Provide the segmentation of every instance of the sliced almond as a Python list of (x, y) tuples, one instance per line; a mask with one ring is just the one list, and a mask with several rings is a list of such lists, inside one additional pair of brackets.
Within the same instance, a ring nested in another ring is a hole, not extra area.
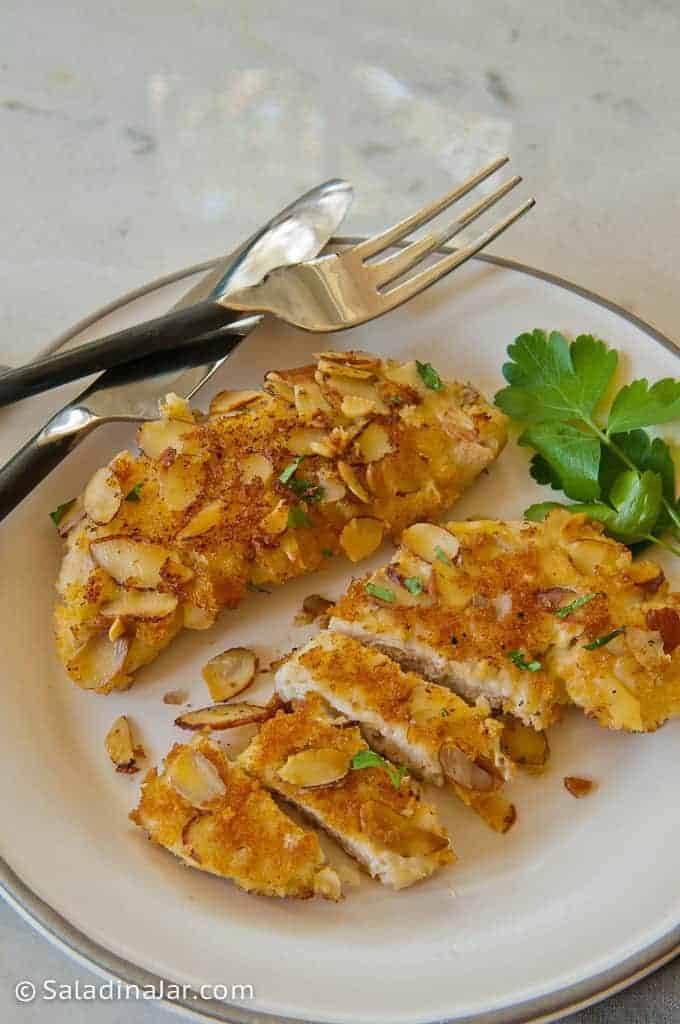
[(341, 407), (341, 413), (349, 419), (357, 419), (364, 418), (376, 413), (378, 409), (376, 402), (372, 399), (351, 395), (347, 395), (342, 398)]
[(187, 601), (182, 606), (183, 626), (188, 629), (199, 630), (205, 630), (210, 628), (214, 625), (216, 618), (216, 611), (196, 604), (191, 601)]
[(118, 480), (109, 467), (103, 467), (95, 472), (86, 486), (83, 497), (83, 506), (88, 517), (95, 523), (103, 525), (109, 523), (116, 515), (122, 503), (124, 497), (122, 489)]
[(318, 384), (313, 379), (303, 383), (294, 385), (294, 400), (297, 414), (300, 419), (306, 422), (311, 422), (318, 416), (327, 416), (332, 414), (332, 408), (324, 396)]
[(277, 536), (285, 531), (288, 522), (289, 504), (282, 498), (277, 504), (260, 522), (260, 526), (264, 531), (272, 536)]
[(571, 795), (578, 799), (588, 795), (594, 789), (594, 784), (592, 780), (578, 777), (566, 776), (563, 781), (565, 787)]
[(174, 757), (165, 772), (166, 779), (176, 791), (181, 796), (193, 807), (201, 808), (224, 796), (226, 792), (226, 786), (217, 768), (205, 755), (189, 746), (185, 746), (176, 757)]
[(287, 442), (287, 448), (296, 455), (311, 455), (317, 453), (316, 450), (320, 444), (323, 449), (328, 445), (328, 435), (326, 431), (311, 427), (301, 427), (292, 431)]
[(386, 379), (399, 385), (410, 389), (422, 395), (427, 394), (427, 389), (418, 371), (417, 366), (415, 361), (404, 363), (396, 363), (389, 361), (382, 369), (383, 375)]
[(143, 453), (149, 458), (155, 461), (159, 460), (165, 451), (172, 449), (177, 453), (190, 455), (197, 454), (200, 450), (198, 438), (196, 434), (197, 428), (195, 424), (187, 423), (177, 420), (169, 420), (164, 419), (143, 423), (138, 432), (138, 444)]
[(314, 440), (310, 441), (310, 447), (311, 453), (326, 458), (334, 458), (336, 453), (332, 439), (330, 437), (322, 440)]
[(472, 601), (473, 593), (469, 583), (455, 568), (438, 560), (432, 563), (431, 584), (431, 590), (435, 599), (450, 610), (461, 611)]
[(627, 558), (622, 557), (622, 548), (617, 544), (604, 540), (587, 539), (574, 541), (566, 546), (567, 554), (577, 571), (585, 575), (592, 575), (597, 571), (611, 574), (625, 567)]
[(104, 619), (114, 619), (118, 617), (126, 617), (144, 619), (161, 619), (173, 613), (178, 605), (177, 595), (156, 591), (126, 590), (120, 592), (116, 597), (102, 605), (100, 613)]
[(210, 403), (209, 410), (210, 416), (215, 416), (224, 415), (237, 412), (242, 410), (263, 398), (263, 393), (260, 391), (244, 390), (223, 390), (213, 397)]
[(333, 602), (317, 594), (311, 594), (304, 598), (301, 612), (295, 616), (295, 623), (298, 625), (308, 625), (318, 619), (323, 629), (326, 626), (328, 621), (327, 614), (330, 608), (333, 607)]
[(162, 571), (162, 575), (163, 579), (171, 584), (180, 586), (186, 584), (194, 578), (195, 574), (191, 568), (171, 557), (165, 564)]
[(467, 790), (484, 793), (490, 792), (498, 787), (500, 780), (496, 774), (487, 767), (480, 764), (470, 758), (460, 749), (452, 744), (444, 744), (439, 751), (439, 758), (442, 769), (446, 778)]
[(224, 513), (224, 506), (222, 501), (216, 500), (205, 505), (195, 513), (177, 535), (177, 541), (184, 541), (204, 534), (212, 530), (222, 521)]
[(440, 526), (430, 523), (417, 523), (405, 530), (402, 536), (402, 541), (414, 554), (428, 562), (433, 564), (438, 561), (444, 564), (454, 561), (458, 553), (460, 545), (457, 539), (447, 530)]
[(339, 539), (341, 547), (352, 562), (357, 562), (373, 553), (381, 544), (384, 534), (384, 524), (381, 520), (370, 517), (355, 517), (348, 522), (343, 529)]
[(125, 621), (120, 615), (114, 619), (108, 631), (108, 638), (111, 643), (115, 643), (119, 639), (127, 633)]
[(267, 483), (273, 475), (274, 469), (272, 464), (268, 458), (261, 454), (255, 454), (248, 456), (243, 462), (241, 468), (241, 474), (243, 482), (247, 484), (258, 478), (264, 483)]
[(78, 497), (71, 502), (69, 507), (64, 513), (59, 521), (57, 528), (59, 536), (64, 537), (79, 523), (83, 520), (86, 514), (82, 495)]
[(339, 362), (320, 359), (318, 362), (318, 371), (323, 374), (327, 374), (333, 377), (345, 377), (354, 380), (370, 380), (375, 377), (375, 373), (373, 369), (360, 366), (354, 366), (346, 362)]
[(372, 354), (358, 350), (337, 351), (333, 350), (326, 351), (314, 354), (315, 358), (324, 362), (345, 365), (367, 370), (378, 370), (381, 364), (381, 360)]
[(163, 703), (167, 705), (180, 705), (186, 702), (187, 696), (186, 691), (180, 690), (167, 691), (163, 696)]
[(171, 511), (183, 511), (191, 505), (199, 497), (204, 486), (204, 465), (198, 460), (188, 455), (181, 455), (174, 458), (166, 465), (161, 462), (161, 469), (158, 475), (159, 496)]
[(449, 847), (448, 837), (424, 829), (414, 825), (387, 805), (379, 801), (367, 801), (360, 806), (360, 818), (362, 826), (371, 837), (393, 852), (404, 857), (427, 856)]
[(340, 501), (345, 497), (346, 491), (346, 487), (335, 474), (325, 470), (319, 471), (318, 480), (319, 484), (322, 490), (321, 503), (330, 503)]
[(543, 771), (548, 760), (550, 751), (547, 737), (544, 732), (535, 730), (527, 726), (514, 716), (508, 715), (503, 717), (504, 728), (501, 737), (501, 745), (504, 752), (514, 763), (533, 774), (537, 774)]
[(187, 399), (173, 392), (171, 392), (159, 401), (159, 411), (162, 418), (172, 420), (190, 423), (195, 423), (194, 414)]
[(242, 702), (230, 704), (216, 704), (188, 712), (175, 719), (175, 725), (181, 728), (192, 730), (207, 728), (211, 730), (224, 730), (250, 724), (263, 722), (272, 715), (272, 709), (268, 707)]
[(66, 665), (68, 673), (79, 685), (86, 689), (99, 690), (108, 687), (123, 670), (131, 640), (125, 635), (112, 643), (106, 633), (99, 633), (90, 639)]
[(369, 503), (371, 499), (370, 495), (361, 482), (357, 473), (353, 467), (348, 463), (343, 461), (338, 461), (337, 468), (340, 476), (351, 492), (364, 503)]
[(213, 657), (202, 669), (202, 675), (207, 685), (212, 699), (216, 702), (226, 701), (247, 689), (254, 680), (258, 667), (258, 658), (251, 649), (240, 647), (236, 647), (227, 650)]
[(366, 463), (378, 462), (394, 450), (390, 439), (389, 432), (383, 424), (374, 421), (365, 428), (356, 440), (355, 445), (362, 459)]
[(135, 753), (130, 724), (126, 716), (121, 715), (114, 721), (105, 738), (105, 747), (108, 755), (118, 772), (133, 774), (139, 770), (136, 762)]
[(271, 371), (266, 374), (264, 387), (267, 392), (292, 404), (294, 403), (294, 391), (293, 386), (278, 373), (274, 371)]
[(119, 583), (136, 588), (147, 589), (157, 587), (161, 582), (161, 572), (171, 552), (159, 545), (138, 541), (123, 537), (98, 540), (91, 543), (90, 551), (95, 562)]
[(319, 748), (306, 750), (288, 757), (286, 762), (278, 771), (278, 775), (284, 782), (303, 788), (318, 788), (330, 785), (344, 778), (349, 771), (350, 757), (347, 753), (333, 748)]

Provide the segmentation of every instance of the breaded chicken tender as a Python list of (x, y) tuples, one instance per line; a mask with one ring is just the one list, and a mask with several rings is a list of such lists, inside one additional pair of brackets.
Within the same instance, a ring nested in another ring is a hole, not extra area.
[(278, 807), (264, 788), (228, 758), (219, 746), (199, 735), (188, 744), (176, 744), (167, 756), (161, 773), (151, 770), (144, 781), (139, 806), (129, 814), (131, 819), (148, 833), (150, 839), (172, 852), (187, 864), (212, 874), (227, 878), (246, 891), (270, 896), (306, 898), (317, 895), (334, 900), (341, 898), (341, 883), (336, 873), (328, 866), (316, 834), (298, 826)]
[(669, 588), (662, 571), (653, 561), (634, 561), (628, 548), (605, 536), (600, 524), (582, 516), (555, 509), (543, 523), (482, 521), (449, 524), (444, 527), (422, 522), (404, 530), (401, 547), (390, 564), (364, 580), (355, 581), (333, 611), (330, 627), (382, 648), (403, 665), (416, 669), (429, 679), (447, 685), (470, 701), (484, 696), (492, 707), (513, 715), (540, 730), (558, 719), (562, 705), (572, 701), (607, 728), (649, 732), (680, 711), (680, 599)]
[(358, 728), (346, 720), (333, 720), (325, 703), (317, 694), (310, 694), (291, 711), (281, 710), (261, 726), (261, 730), (239, 757), (239, 764), (264, 785), (297, 807), (332, 836), (378, 880), (397, 889), (405, 888), (455, 860), (448, 837), (433, 808), (422, 801), (418, 785), (393, 766), (383, 762), (369, 749)]
[(134, 672), (157, 656), (182, 628), (209, 629), (222, 607), (235, 607), (249, 587), (276, 584), (320, 568), (331, 554), (346, 554), (354, 563), (374, 552), (385, 536), (397, 537), (407, 525), (447, 509), (500, 452), (506, 437), (505, 418), (469, 386), (445, 380), (428, 387), (414, 363), (401, 364), (359, 352), (321, 353), (315, 365), (267, 375), (264, 391), (223, 392), (213, 400), (207, 418), (192, 411), (187, 402), (171, 394), (162, 405), (162, 419), (141, 425), (138, 437), (140, 455), (122, 452), (96, 474), (59, 523), (68, 545), (57, 583), (59, 599), (55, 614), (57, 650), (69, 676), (81, 687), (103, 693), (130, 686)]

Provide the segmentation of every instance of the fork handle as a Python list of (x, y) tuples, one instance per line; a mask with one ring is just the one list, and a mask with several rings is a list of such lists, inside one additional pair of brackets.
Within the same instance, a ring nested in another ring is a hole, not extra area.
[(37, 445), (38, 434), (34, 435), (0, 470), (0, 521), (6, 517), (28, 494), (37, 485), (57, 466), (84, 436), (86, 431), (66, 437), (48, 445)]
[(131, 360), (177, 346), (240, 319), (241, 314), (210, 301), (205, 301), (128, 328), (65, 352), (39, 360), (0, 375), (0, 407), (60, 385), (75, 379), (105, 370)]

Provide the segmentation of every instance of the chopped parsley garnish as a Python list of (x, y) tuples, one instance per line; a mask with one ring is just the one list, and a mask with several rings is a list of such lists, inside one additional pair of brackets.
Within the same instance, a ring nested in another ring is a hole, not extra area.
[(440, 711), (441, 717), (448, 717), (449, 713), (448, 709), (444, 708)]
[(560, 619), (565, 619), (575, 611), (586, 605), (600, 595), (597, 593), (590, 593), (592, 594), (583, 595), (577, 598), (568, 604), (558, 609), (555, 613), (556, 617)]
[(542, 667), (540, 662), (536, 660), (528, 661), (526, 660), (522, 651), (518, 650), (508, 651), (507, 657), (520, 669), (535, 672), (539, 671)]
[(296, 472), (299, 466), (304, 459), (306, 455), (298, 455), (293, 461), (293, 462), (287, 465), (280, 474), (278, 479), (283, 485), (288, 484)]
[(269, 590), (249, 580), (246, 585), (246, 589), (251, 592), (256, 593), (270, 593)]
[(451, 560), (444, 550), (438, 545), (435, 545), (434, 550), (435, 555), (437, 559), (447, 566), (451, 566), (452, 564)]
[(309, 527), (313, 525), (311, 520), (305, 511), (299, 506), (292, 506), (289, 510), (287, 524), (288, 528), (296, 529), (302, 527)]
[(369, 582), (365, 584), (365, 590), (369, 595), (389, 603), (393, 603), (395, 600), (395, 594), (391, 589)]
[(329, 559), (333, 557), (334, 557), (333, 551), (328, 548), (323, 548), (321, 549), (321, 553), (324, 558)]
[(49, 513), (49, 515), (55, 525), (58, 526), (63, 518), (75, 503), (76, 499), (74, 498), (60, 505), (53, 511)]
[(422, 579), (416, 576), (405, 578), (403, 582), (405, 587), (412, 595), (417, 596), (422, 593), (424, 586)]
[(443, 389), (443, 383), (438, 373), (429, 362), (423, 363), (416, 360), (416, 365), (418, 373), (426, 387), (437, 391)]
[(352, 770), (358, 770), (371, 767), (383, 767), (388, 774), (391, 782), (395, 789), (399, 789), (403, 778), (407, 773), (407, 769), (403, 766), (394, 766), (388, 761), (372, 750), (365, 749), (360, 751), (354, 755), (350, 763)]
[(143, 482), (138, 482), (128, 493), (125, 498), (126, 501), (131, 502), (139, 502), (140, 500), (141, 491), (143, 486)]
[(607, 644), (615, 638), (625, 632), (625, 628), (617, 628), (609, 633), (599, 637), (589, 643), (584, 645), (585, 649), (591, 651), (595, 650)]
[(396, 406), (400, 406), (404, 404), (404, 399), (399, 395), (391, 395), (389, 399), (390, 403)]

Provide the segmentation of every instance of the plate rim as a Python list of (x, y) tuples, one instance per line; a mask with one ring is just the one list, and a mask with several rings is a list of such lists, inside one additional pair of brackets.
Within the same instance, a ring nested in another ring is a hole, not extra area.
[[(679, 922), (665, 934), (648, 946), (608, 969), (572, 985), (511, 1005), (471, 1017), (451, 1019), (447, 1024), (545, 1024), (604, 1000), (642, 979), (680, 955), (680, 926)], [(142, 989), (152, 987), (163, 994), (174, 983), (113, 953), (91, 939), (56, 911), (24, 882), (0, 856), (0, 897), (37, 931), (72, 959), (102, 977)], [(599, 294), (558, 275), (509, 258), (482, 253), (473, 258), (477, 261), (536, 278), (573, 293), (614, 313), (638, 328), (653, 341), (680, 358), (680, 346), (654, 325)], [(42, 356), (59, 349), (85, 330), (124, 306), (169, 285), (213, 268), (222, 257), (199, 262), (157, 278), (125, 293), (80, 320), (43, 347), (38, 354)], [(226, 1024), (311, 1024), (307, 1020), (257, 1012), (217, 1000), (162, 997), (153, 1001), (165, 1008), (198, 1021), (217, 1021)], [(336, 236), (328, 245), (352, 245), (364, 240), (362, 236)], [(445, 245), (441, 251), (452, 251)]]

